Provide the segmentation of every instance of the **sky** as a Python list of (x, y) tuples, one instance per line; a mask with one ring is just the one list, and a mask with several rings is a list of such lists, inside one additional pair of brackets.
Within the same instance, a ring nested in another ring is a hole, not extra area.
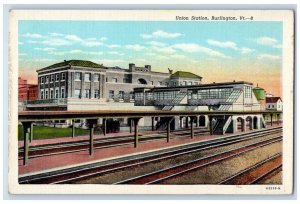
[(187, 71), (192, 72), (203, 77), (203, 83), (238, 81), (248, 81), (263, 88), (276, 96), (281, 96), (282, 41), (282, 22), (267, 22), (249, 21), (245, 22), (221, 21), (114, 21), (27, 21), (19, 21), (18, 38), (19, 42), (19, 75), (30, 83), (37, 83), (37, 75), (36, 70), (64, 60), (78, 59), (91, 61), (108, 66), (117, 66), (128, 69), (128, 63), (134, 63), (138, 66), (151, 65), (153, 71), (168, 72), (168, 68), (177, 71)]

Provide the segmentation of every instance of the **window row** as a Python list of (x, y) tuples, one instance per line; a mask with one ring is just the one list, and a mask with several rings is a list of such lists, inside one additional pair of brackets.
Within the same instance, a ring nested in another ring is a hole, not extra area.
[(54, 74), (40, 77), (40, 82), (41, 84), (46, 83), (57, 81), (62, 80), (60, 81), (65, 80), (65, 75), (66, 77), (65, 73), (60, 73), (62, 74)]
[(59, 88), (52, 89), (51, 87), (50, 91), (49, 93), (49, 89), (42, 89), (40, 93), (41, 93), (40, 97), (42, 98), (40, 99), (50, 99), (61, 98), (65, 98), (65, 88), (63, 87), (60, 88), (60, 94), (59, 92)]
[[(90, 73), (84, 73), (84, 81), (92, 81), (92, 74)], [(80, 81), (82, 80), (82, 77), (83, 73), (79, 72), (75, 72), (75, 80)], [(93, 74), (93, 80), (94, 82), (98, 82), (100, 79), (100, 74)]]
[[(81, 93), (81, 89), (75, 89), (74, 94), (75, 97), (78, 98), (82, 98), (80, 97), (87, 98), (91, 98), (91, 91), (92, 90), (88, 89), (83, 90), (83, 96)], [(93, 94), (93, 98), (100, 98), (100, 90), (95, 89)]]
[(118, 95), (115, 95), (115, 91), (113, 90), (109, 90), (109, 99), (119, 98), (120, 99), (124, 99), (125, 95), (125, 92), (123, 91), (119, 91)]
[(229, 98), (229, 97), (233, 91), (233, 89), (231, 88), (226, 88), (224, 89), (215, 89), (199, 90), (194, 94), (190, 92), (188, 98), (191, 99), (225, 99)]

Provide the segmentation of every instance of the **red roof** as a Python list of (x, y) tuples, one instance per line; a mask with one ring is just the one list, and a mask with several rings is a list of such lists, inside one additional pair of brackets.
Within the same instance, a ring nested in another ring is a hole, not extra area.
[(282, 100), (281, 99), (280, 97), (266, 97), (266, 103), (277, 103), (278, 100)]

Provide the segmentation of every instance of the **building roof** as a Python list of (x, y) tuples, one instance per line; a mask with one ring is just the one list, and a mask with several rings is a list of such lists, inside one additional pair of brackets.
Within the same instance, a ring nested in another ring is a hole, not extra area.
[(60, 67), (69, 65), (72, 66), (90, 67), (95, 68), (105, 68), (104, 66), (90, 61), (82, 60), (70, 60), (66, 61), (65, 59), (65, 61), (51, 65), (47, 67), (40, 69), (41, 70), (52, 68)]
[(178, 71), (176, 72), (170, 76), (173, 77), (182, 77), (197, 78), (201, 78), (199, 79), (203, 78), (199, 76), (190, 72), (180, 71)]
[(232, 88), (236, 85), (241, 85), (245, 84), (249, 85), (253, 85), (252, 83), (244, 81), (234, 81), (232, 82), (228, 82), (212, 83), (202, 84), (185, 86), (167, 87), (156, 87), (152, 88), (146, 87), (140, 87), (134, 88), (134, 91), (139, 91), (144, 89), (148, 89), (152, 91), (161, 91), (176, 90), (187, 89), (191, 90), (194, 89), (196, 90), (201, 88), (205, 89), (222, 88)]
[(278, 100), (282, 100), (281, 99), (280, 97), (266, 97), (266, 103), (277, 103)]

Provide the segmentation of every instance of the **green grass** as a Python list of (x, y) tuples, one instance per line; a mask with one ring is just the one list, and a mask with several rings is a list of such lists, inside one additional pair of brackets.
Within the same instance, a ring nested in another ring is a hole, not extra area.
[[(71, 137), (72, 129), (70, 128), (57, 128), (41, 126), (33, 126), (33, 140), (40, 139), (60, 138), (65, 137)], [(84, 135), (89, 135), (89, 131), (90, 130), (86, 129), (75, 128), (75, 136)], [(24, 138), (23, 133), (23, 129), (22, 125), (19, 125), (18, 128), (18, 140), (23, 140)], [(99, 134), (99, 131), (94, 131), (95, 134)]]

